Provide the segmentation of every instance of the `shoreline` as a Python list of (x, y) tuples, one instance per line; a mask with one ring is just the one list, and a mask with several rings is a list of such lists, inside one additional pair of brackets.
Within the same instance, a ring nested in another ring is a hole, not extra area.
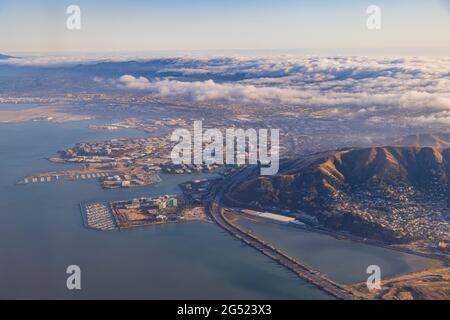
[[(355, 290), (355, 287), (351, 285), (346, 285), (333, 281), (326, 277), (322, 276), (318, 270), (310, 268), (301, 261), (291, 257), (268, 242), (260, 238), (251, 231), (244, 228), (244, 231), (233, 222), (235, 221), (229, 221), (226, 216), (225, 210), (229, 210), (235, 212), (236, 208), (226, 206), (222, 207), (223, 196), (241, 180), (245, 180), (252, 171), (251, 169), (235, 173), (228, 180), (224, 185), (214, 185), (210, 191), (211, 198), (209, 204), (209, 213), (217, 224), (241, 241), (254, 248), (283, 266), (292, 271), (301, 278), (308, 281), (322, 290), (331, 294), (340, 299), (369, 299), (373, 298), (368, 294), (359, 290)], [(400, 251), (418, 256), (423, 256), (424, 254), (402, 248), (395, 248)], [(445, 264), (449, 263), (447, 257), (443, 258), (439, 257), (440, 262)], [(327, 234), (338, 240), (336, 234), (333, 235), (328, 232), (321, 232)], [(377, 246), (393, 250), (390, 246), (382, 245)], [(434, 270), (429, 267), (424, 270), (424, 272)], [(298, 272), (297, 265), (304, 271)], [(363, 244), (375, 245), (364, 241)], [(406, 273), (399, 276), (406, 276), (411, 273)], [(362, 243), (349, 238), (350, 241)], [(412, 273), (413, 278), (415, 273)]]

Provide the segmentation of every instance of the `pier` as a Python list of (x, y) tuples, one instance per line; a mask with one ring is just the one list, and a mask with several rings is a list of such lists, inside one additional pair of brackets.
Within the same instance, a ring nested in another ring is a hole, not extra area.
[(56, 173), (57, 172), (42, 173), (28, 176), (20, 180), (18, 183), (24, 185), (29, 184), (48, 183), (59, 180), (62, 178), (69, 181), (79, 180), (96, 179), (105, 178), (109, 176), (115, 172), (109, 171), (102, 171), (98, 172), (82, 171), (70, 170), (72, 171), (64, 171)]

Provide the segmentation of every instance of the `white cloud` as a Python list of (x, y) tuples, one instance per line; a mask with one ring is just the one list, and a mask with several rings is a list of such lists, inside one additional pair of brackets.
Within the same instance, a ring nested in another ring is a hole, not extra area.
[(253, 85), (248, 85), (229, 83), (218, 84), (212, 80), (187, 82), (172, 80), (163, 80), (150, 83), (146, 89), (151, 89), (160, 98), (164, 98), (189, 99), (195, 102), (207, 102), (222, 101), (247, 103), (251, 102), (266, 103), (277, 101), (290, 102), (294, 103), (296, 99), (300, 99), (304, 94), (300, 91), (282, 88), (270, 87), (257, 87)]
[[(193, 85), (175, 82), (164, 85), (169, 88), (165, 97), (183, 97), (203, 102), (220, 98), (234, 103), (238, 100), (248, 103), (263, 103), (272, 104), (276, 102), (300, 108), (312, 108), (312, 112), (321, 111), (320, 115), (338, 118), (352, 118), (371, 119), (380, 122), (387, 121), (410, 121), (412, 125), (417, 124), (448, 123), (448, 114), (441, 112), (450, 111), (450, 57), (308, 57), (283, 56), (285, 57), (241, 58), (228, 59), (221, 62), (216, 59), (208, 74), (234, 76), (244, 78), (239, 81), (231, 81), (219, 84), (215, 83), (197, 83)], [(203, 70), (208, 69), (208, 62), (200, 61), (197, 66)], [(156, 81), (153, 85), (157, 87), (161, 85)]]
[[(157, 98), (169, 100), (176, 99), (181, 99), (194, 102), (213, 103), (219, 101), (246, 104), (250, 103), (267, 104), (279, 103), (302, 107), (331, 108), (355, 108), (354, 112), (342, 112), (343, 115), (362, 115), (371, 112), (386, 112), (391, 110), (408, 109), (415, 111), (420, 110), (450, 110), (450, 79), (433, 79), (427, 78), (421, 81), (417, 78), (401, 77), (398, 73), (395, 78), (390, 77), (370, 78), (363, 80), (335, 80), (297, 84), (288, 83), (281, 78), (277, 85), (262, 84), (258, 81), (242, 81), (218, 83), (213, 80), (199, 81), (157, 80), (151, 81), (144, 77), (136, 77), (129, 75), (124, 75), (116, 82), (120, 88), (146, 90)], [(330, 113), (338, 114), (339, 113), (330, 109)], [(360, 111), (362, 108), (365, 112)]]
[[(87, 56), (83, 57), (30, 57), (7, 62), (29, 65), (76, 63), (93, 63), (101, 61), (121, 61), (138, 60), (142, 65), (142, 73), (137, 69), (125, 70), (114, 78), (107, 73), (91, 75), (101, 86), (114, 86), (126, 90), (137, 90), (166, 102), (177, 100), (203, 105), (220, 103), (224, 106), (228, 104), (288, 106), (291, 110), (297, 108), (302, 110), (303, 114), (312, 113), (316, 116), (368, 120), (372, 122), (395, 121), (409, 121), (419, 123), (444, 123), (447, 115), (440, 112), (450, 111), (450, 57), (375, 57), (353, 56), (311, 56), (289, 55), (257, 56), (241, 56), (237, 55), (219, 56), (186, 55), (170, 57), (132, 57), (128, 56), (106, 57)], [(146, 62), (154, 63), (151, 68), (146, 68)], [(163, 78), (166, 73), (172, 77)]]
[(146, 89), (150, 89), (151, 85), (148, 79), (142, 76), (137, 78), (131, 75), (124, 75), (120, 77), (118, 81), (118, 85), (120, 88), (133, 89), (141, 90)]
[(426, 115), (422, 115), (414, 117), (407, 117), (403, 120), (407, 121), (410, 125), (426, 125), (433, 124), (450, 125), (450, 111), (442, 111), (440, 112), (433, 113)]

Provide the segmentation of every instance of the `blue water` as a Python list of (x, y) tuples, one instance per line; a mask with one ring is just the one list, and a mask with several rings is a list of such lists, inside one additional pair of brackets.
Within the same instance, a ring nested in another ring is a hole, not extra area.
[(431, 265), (435, 260), (388, 249), (347, 240), (339, 240), (329, 235), (307, 231), (292, 225), (267, 222), (257, 222), (244, 219), (238, 222), (240, 226), (247, 228), (255, 234), (273, 244), (280, 249), (311, 267), (320, 270), (322, 274), (340, 283), (352, 283), (364, 281), (369, 277), (366, 271), (368, 266), (375, 265), (380, 267), (382, 278), (388, 278), (399, 274), (420, 271)]
[[(120, 231), (101, 232), (84, 228), (78, 206), (82, 201), (105, 201), (131, 198), (137, 196), (180, 192), (176, 184), (193, 178), (184, 176), (163, 176), (163, 181), (159, 184), (142, 188), (103, 190), (95, 180), (63, 181), (31, 185), (16, 185), (19, 179), (34, 172), (67, 168), (64, 164), (52, 164), (45, 158), (78, 142), (123, 137), (138, 137), (144, 135), (134, 130), (106, 132), (87, 129), (88, 122), (58, 124), (43, 122), (30, 122), (15, 124), (0, 124), (0, 299), (84, 298), (139, 299), (237, 298), (260, 299), (266, 298), (305, 299), (325, 299), (330, 297), (269, 260), (264, 256), (239, 242), (213, 224), (196, 222), (139, 228)], [(73, 264), (80, 265), (82, 274), (81, 291), (69, 291), (66, 287), (66, 267)]]

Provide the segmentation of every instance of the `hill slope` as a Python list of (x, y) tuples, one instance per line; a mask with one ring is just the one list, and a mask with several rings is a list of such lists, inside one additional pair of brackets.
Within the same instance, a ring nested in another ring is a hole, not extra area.
[(230, 198), (239, 205), (247, 204), (254, 207), (288, 209), (294, 211), (302, 211), (316, 216), (322, 225), (335, 229), (346, 230), (362, 236), (393, 242), (405, 242), (418, 239), (437, 240), (448, 239), (449, 229), (448, 219), (450, 160), (450, 149), (429, 147), (376, 147), (372, 148), (353, 148), (316, 154), (293, 160), (283, 161), (279, 174), (272, 176), (257, 176), (231, 191)]

